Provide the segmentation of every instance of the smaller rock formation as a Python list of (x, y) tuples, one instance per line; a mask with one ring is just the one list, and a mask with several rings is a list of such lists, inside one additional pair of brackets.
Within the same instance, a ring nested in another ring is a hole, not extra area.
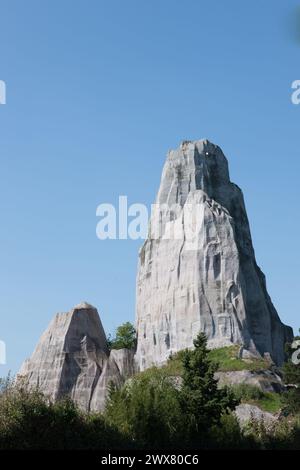
[(70, 396), (84, 411), (103, 410), (109, 386), (111, 382), (117, 385), (121, 384), (134, 373), (134, 351), (125, 349), (109, 351), (106, 336), (96, 308), (84, 302), (76, 306), (69, 313), (58, 313), (54, 318), (44, 333), (31, 357), (24, 362), (18, 375), (31, 388), (37, 388), (51, 399), (56, 400), (64, 396)]

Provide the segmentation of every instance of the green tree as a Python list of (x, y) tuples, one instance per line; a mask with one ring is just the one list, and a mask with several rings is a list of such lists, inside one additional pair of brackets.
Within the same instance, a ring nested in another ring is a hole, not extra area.
[(126, 322), (118, 327), (116, 333), (116, 335), (114, 339), (109, 339), (109, 347), (112, 349), (121, 349), (125, 348), (127, 349), (131, 349), (135, 348), (136, 344), (136, 332), (134, 327), (130, 322)]
[(109, 398), (105, 413), (105, 417), (109, 425), (114, 426), (126, 438), (132, 441), (139, 447), (158, 448), (174, 446), (179, 442), (178, 438), (182, 424), (182, 419), (178, 395), (178, 391), (173, 385), (172, 379), (167, 375), (163, 369), (152, 368), (134, 377), (120, 389), (111, 386)]
[(70, 398), (66, 397), (54, 403), (49, 400), (37, 390), (29, 390), (21, 385), (10, 383), (9, 378), (0, 396), (0, 450), (7, 449), (104, 449), (127, 447), (130, 443), (125, 442), (119, 432), (107, 424), (101, 414), (86, 414), (80, 411)]
[(200, 333), (194, 342), (195, 350), (185, 350), (182, 356), (183, 370), (183, 383), (180, 392), (180, 399), (182, 414), (185, 418), (186, 435), (190, 443), (206, 435), (211, 427), (219, 424), (223, 415), (229, 412), (235, 408), (239, 402), (235, 397), (232, 391), (227, 388), (218, 388), (218, 382), (214, 376), (217, 369), (218, 365), (209, 358), (209, 351), (207, 348), (207, 339), (204, 333)]

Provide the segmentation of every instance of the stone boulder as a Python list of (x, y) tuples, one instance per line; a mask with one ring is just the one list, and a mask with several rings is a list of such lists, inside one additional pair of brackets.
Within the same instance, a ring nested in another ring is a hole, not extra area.
[(282, 381), (280, 376), (276, 373), (270, 370), (262, 370), (256, 371), (243, 370), (239, 371), (232, 371), (224, 372), (220, 371), (215, 373), (215, 377), (218, 379), (220, 387), (226, 385), (231, 386), (243, 384), (256, 386), (257, 387), (264, 392), (274, 392), (279, 393), (284, 391), (285, 387)]
[(249, 422), (254, 421), (263, 423), (267, 430), (270, 430), (278, 420), (278, 417), (268, 412), (263, 411), (258, 407), (254, 405), (246, 404), (241, 404), (236, 407), (235, 412), (234, 412), (238, 420), (241, 427), (246, 427)]

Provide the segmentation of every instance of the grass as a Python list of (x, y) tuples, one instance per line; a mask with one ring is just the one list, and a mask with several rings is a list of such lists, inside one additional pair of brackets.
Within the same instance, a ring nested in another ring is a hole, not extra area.
[(235, 345), (212, 350), (211, 350), (209, 354), (211, 359), (219, 364), (218, 370), (226, 372), (227, 371), (236, 371), (247, 370), (251, 371), (264, 370), (269, 368), (268, 362), (264, 359), (258, 359), (254, 358), (250, 359), (244, 359), (238, 358), (238, 353), (240, 348), (239, 345)]
[(177, 353), (170, 357), (166, 365), (163, 366), (164, 369), (167, 375), (174, 376), (181, 376), (183, 372), (183, 368), (181, 360), (182, 356), (182, 351), (177, 352)]
[(231, 387), (236, 397), (243, 403), (251, 404), (257, 406), (263, 410), (271, 413), (275, 413), (279, 411), (282, 407), (282, 402), (280, 394), (273, 392), (266, 392), (262, 391), (259, 387), (253, 385), (245, 384), (231, 386)]
[(282, 402), (281, 395), (277, 393), (273, 392), (265, 392), (265, 397), (260, 400), (257, 404), (262, 410), (267, 411), (271, 413), (275, 413), (279, 411), (282, 407)]
[[(209, 353), (210, 358), (215, 362), (219, 364), (218, 370), (223, 372), (247, 370), (252, 371), (265, 370), (269, 368), (269, 365), (267, 361), (263, 359), (242, 359), (238, 357), (240, 347), (237, 345), (230, 346), (212, 350)], [(244, 403), (255, 405), (265, 411), (272, 413), (278, 412), (283, 407), (281, 396), (280, 394), (273, 392), (264, 392), (258, 387), (254, 385), (242, 384), (231, 386), (236, 396)], [(177, 352), (179, 353), (174, 354), (162, 368), (167, 376), (175, 377), (182, 376), (183, 369), (181, 361), (182, 351)]]
[[(211, 350), (209, 354), (211, 359), (215, 362), (219, 364), (218, 370), (223, 372), (247, 370), (252, 371), (265, 370), (269, 368), (269, 365), (267, 361), (263, 359), (244, 359), (238, 358), (239, 346), (237, 345)], [(242, 384), (232, 386), (232, 388), (237, 397), (244, 403), (255, 405), (265, 411), (272, 413), (278, 412), (282, 407), (282, 400), (280, 394), (273, 392), (264, 392), (258, 387), (254, 385)], [(171, 357), (163, 368), (167, 376), (181, 376), (183, 371), (181, 360), (182, 352), (180, 351)]]
[[(244, 359), (238, 358), (239, 349), (240, 349), (239, 345), (230, 346), (211, 350), (209, 353), (210, 358), (219, 365), (218, 370), (223, 372), (232, 371), (237, 371), (248, 370), (250, 371), (265, 370), (269, 368), (269, 363), (264, 359)], [(182, 368), (181, 361), (182, 351), (180, 351), (172, 356), (164, 367), (166, 374), (172, 376), (180, 376), (182, 373)]]

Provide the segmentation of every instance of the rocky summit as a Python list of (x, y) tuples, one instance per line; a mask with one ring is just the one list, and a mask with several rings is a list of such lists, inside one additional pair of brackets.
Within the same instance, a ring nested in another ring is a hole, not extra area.
[[(169, 152), (163, 171), (161, 182), (149, 225), (149, 236), (140, 250), (137, 280), (137, 302), (136, 313), (137, 351), (122, 349), (109, 351), (105, 334), (97, 310), (86, 302), (78, 305), (69, 312), (56, 315), (43, 335), (30, 359), (26, 360), (18, 375), (31, 387), (37, 387), (54, 401), (67, 394), (84, 410), (103, 410), (109, 383), (121, 384), (138, 370), (143, 370), (154, 365), (163, 365), (171, 355), (182, 349), (193, 347), (193, 341), (200, 330), (206, 333), (209, 347), (214, 348), (239, 344), (241, 358), (265, 357), (279, 365), (283, 362), (285, 343), (292, 340), (293, 330), (282, 323), (268, 294), (264, 275), (256, 263), (242, 192), (239, 187), (230, 181), (227, 160), (219, 147), (205, 140), (191, 142), (183, 142), (179, 148)], [(251, 383), (255, 380), (266, 383), (267, 376), (252, 377), (248, 374), (242, 381)], [(272, 387), (277, 387), (278, 378), (272, 376)], [(233, 381), (231, 377), (223, 376), (224, 381)]]
[(184, 141), (178, 149), (169, 151), (163, 171), (159, 190), (150, 221), (149, 236), (140, 250), (137, 283), (136, 323), (138, 338), (136, 359), (141, 370), (155, 364), (163, 364), (171, 355), (182, 349), (192, 347), (194, 338), (200, 330), (206, 333), (211, 348), (235, 344), (240, 344), (242, 357), (269, 355), (275, 363), (280, 364), (284, 361), (284, 345), (292, 336), (292, 329), (282, 323), (267, 292), (265, 277), (256, 262), (242, 190), (230, 180), (227, 160), (219, 147), (206, 140), (193, 141)]
[(58, 313), (54, 318), (42, 336), (30, 359), (24, 362), (18, 375), (18, 380), (24, 380), (28, 387), (37, 388), (51, 399), (56, 400), (66, 395), (71, 397), (82, 409), (87, 411), (103, 409), (110, 381), (118, 386), (134, 373), (133, 351), (124, 349), (108, 351), (107, 340), (97, 310), (85, 302), (76, 306), (69, 313)]

